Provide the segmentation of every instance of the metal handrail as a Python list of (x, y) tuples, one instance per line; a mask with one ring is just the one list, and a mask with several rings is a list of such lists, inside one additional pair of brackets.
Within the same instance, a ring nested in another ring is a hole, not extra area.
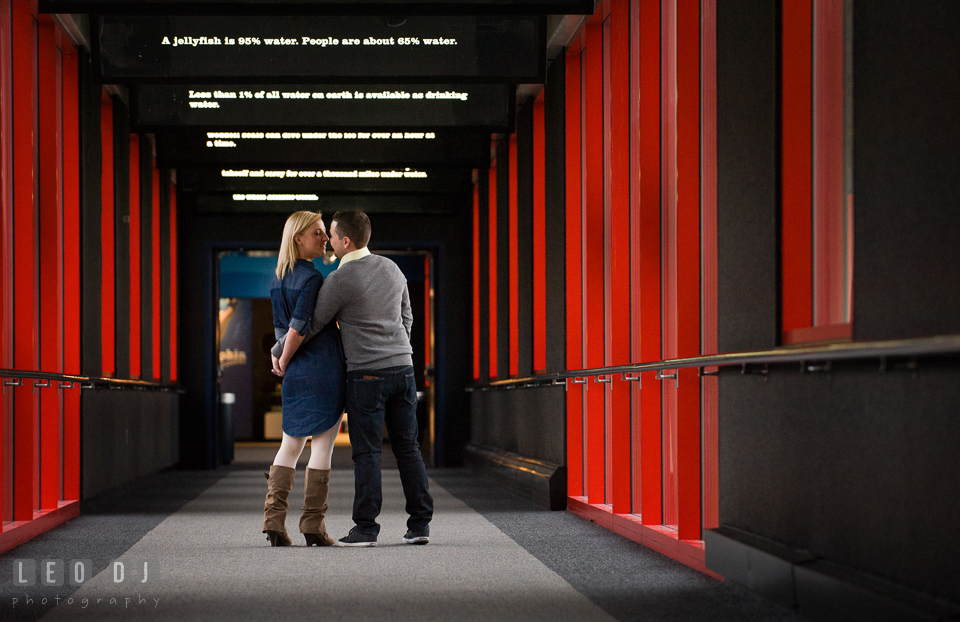
[[(960, 355), (960, 335), (944, 335), (925, 338), (860, 342), (850, 342), (814, 345), (786, 346), (769, 350), (728, 353), (666, 360), (644, 363), (566, 371), (521, 378), (512, 378), (485, 383), (476, 383), (467, 387), (467, 391), (484, 390), (536, 384), (540, 385), (567, 384), (566, 379), (629, 374), (645, 372), (697, 368), (700, 376), (711, 376), (717, 373), (703, 371), (708, 367), (741, 366), (744, 373), (753, 365), (773, 365), (800, 363), (800, 371), (823, 371), (825, 367), (819, 366), (808, 368), (805, 363), (811, 362), (824, 363), (845, 360), (879, 359), (881, 369), (885, 369), (887, 358), (910, 359), (955, 355)], [(634, 378), (621, 376), (621, 380), (633, 380)]]
[[(4, 389), (8, 386), (23, 386), (23, 379), (34, 380), (34, 389), (48, 387), (62, 389), (78, 387), (82, 389), (99, 388), (116, 389), (131, 389), (185, 393), (178, 385), (126, 379), (107, 378), (28, 370), (0, 369), (0, 376)], [(57, 381), (56, 385), (51, 384), (52, 381)], [(46, 381), (44, 384), (35, 381)], [(7, 382), (12, 379), (12, 383)]]

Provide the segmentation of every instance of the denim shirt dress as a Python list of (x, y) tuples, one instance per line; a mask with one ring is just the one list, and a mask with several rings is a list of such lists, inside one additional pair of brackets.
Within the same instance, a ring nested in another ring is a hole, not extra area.
[[(331, 322), (313, 338), (302, 343), (288, 364), (282, 383), (282, 430), (289, 436), (304, 437), (322, 433), (337, 423), (345, 407), (345, 366), (342, 345), (336, 324)], [(271, 287), (271, 294), (275, 331), (278, 339), (291, 328), (303, 335), (309, 330), (318, 294), (324, 278), (310, 260), (298, 259), (293, 270), (287, 273), (282, 281), (274, 277)]]

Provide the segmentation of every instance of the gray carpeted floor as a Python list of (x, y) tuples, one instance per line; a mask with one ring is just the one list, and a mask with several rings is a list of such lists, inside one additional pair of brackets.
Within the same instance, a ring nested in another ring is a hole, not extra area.
[[(159, 474), (84, 504), (84, 515), (0, 556), (0, 619), (24, 620), (125, 619), (188, 620), (494, 620), (498, 622), (529, 620), (644, 620), (775, 621), (796, 619), (792, 612), (705, 576), (567, 512), (552, 512), (465, 469), (430, 471), (436, 510), (429, 546), (411, 546), (400, 543), (406, 524), (399, 478), (385, 456), (383, 525), (377, 549), (306, 548), (296, 529), (302, 497), (302, 466), (298, 473), (287, 523), (296, 547), (272, 549), (259, 533), (265, 483), (260, 454), (247, 450), (233, 467), (216, 472), (172, 472)], [(93, 559), (97, 575), (82, 587), (14, 587), (12, 572), (14, 559)], [(352, 470), (337, 469), (332, 480), (328, 528), (336, 538), (349, 531), (353, 488)], [(124, 561), (128, 583), (113, 585), (113, 561)], [(350, 457), (338, 447), (335, 465), (346, 465)], [(138, 571), (148, 561), (150, 573), (145, 584)]]

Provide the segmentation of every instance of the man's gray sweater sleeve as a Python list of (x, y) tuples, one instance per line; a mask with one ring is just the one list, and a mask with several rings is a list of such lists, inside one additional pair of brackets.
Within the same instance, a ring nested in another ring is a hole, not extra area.
[[(340, 293), (337, 279), (328, 279), (320, 289), (310, 327), (305, 336), (304, 341), (309, 340), (321, 331), (335, 316), (340, 307)], [(271, 349), (271, 353), (279, 358), (282, 354), (286, 336), (285, 333)]]
[(413, 317), (409, 294), (407, 285), (405, 283), (403, 291), (401, 305), (401, 311), (402, 321), (407, 335), (408, 341), (411, 337), (412, 333)]

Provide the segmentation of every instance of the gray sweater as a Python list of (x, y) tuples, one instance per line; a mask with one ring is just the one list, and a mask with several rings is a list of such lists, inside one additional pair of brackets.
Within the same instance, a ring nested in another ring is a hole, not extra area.
[[(320, 289), (310, 329), (304, 337), (309, 340), (334, 318), (338, 319), (348, 371), (381, 369), (395, 366), (412, 365), (412, 348), (410, 342), (413, 319), (406, 279), (397, 265), (388, 258), (372, 254), (349, 262), (328, 276)], [(279, 357), (282, 353), (283, 339), (273, 347), (273, 353)]]

